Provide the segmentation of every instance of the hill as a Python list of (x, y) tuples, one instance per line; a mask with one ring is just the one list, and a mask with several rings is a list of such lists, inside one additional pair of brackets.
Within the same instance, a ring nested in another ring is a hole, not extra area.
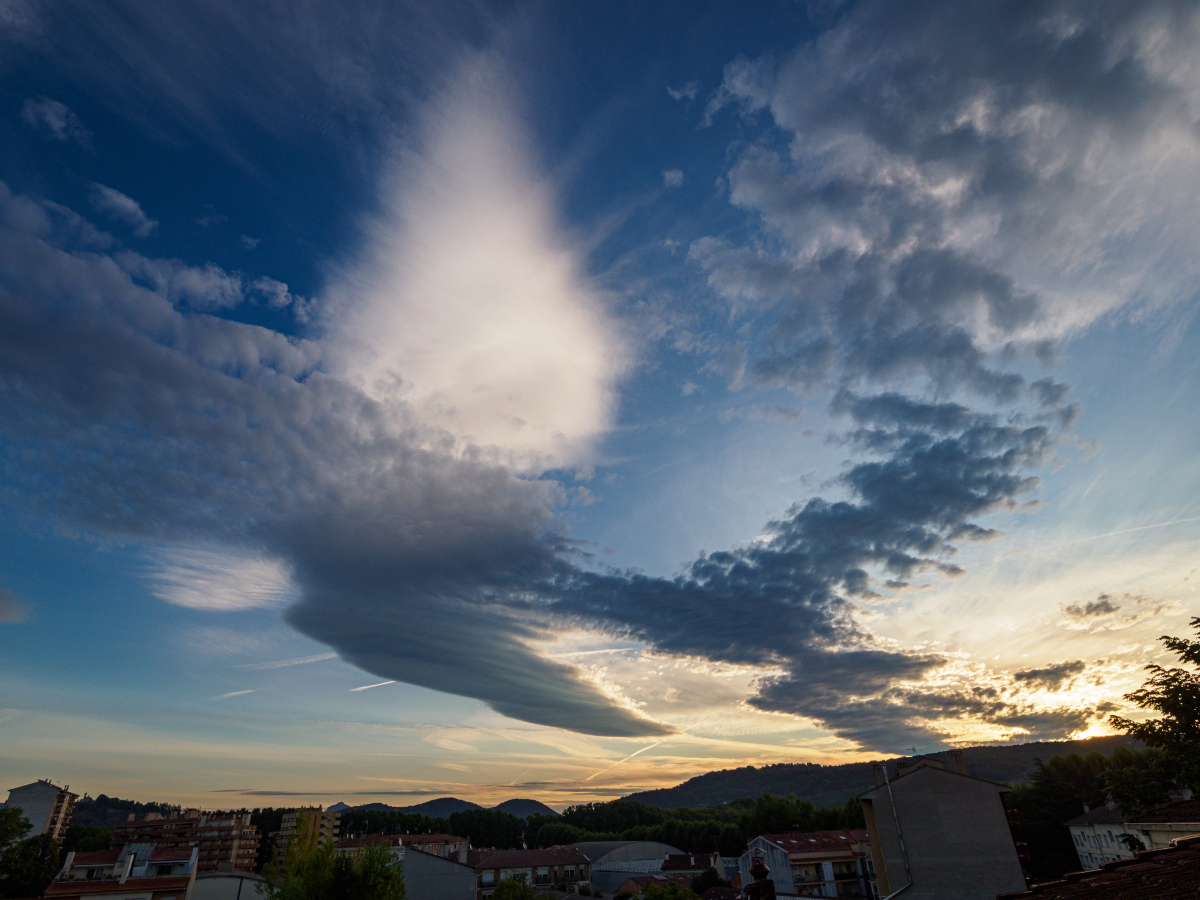
[(527, 818), (532, 815), (553, 816), (558, 816), (557, 812), (539, 801), (531, 799), (510, 799), (493, 808), (521, 818)]
[(448, 818), (450, 814), (462, 811), (484, 809), (477, 804), (451, 797), (433, 799), (414, 806), (398, 807), (380, 803), (373, 803), (352, 807), (355, 810), (395, 812), (411, 815), (421, 815), (433, 818)]
[[(871, 762), (829, 766), (810, 763), (772, 765), (759, 768), (752, 766), (706, 773), (671, 788), (632, 793), (622, 799), (664, 809), (711, 806), (746, 797), (755, 798), (768, 794), (783, 796), (792, 793), (815, 804), (840, 806), (848, 799), (874, 785)], [(1069, 753), (1088, 753), (1094, 750), (1107, 754), (1116, 746), (1141, 746), (1130, 737), (1120, 735), (1075, 741), (1043, 742), (1014, 745), (972, 747), (963, 749), (964, 762), (970, 774), (994, 781), (1012, 783), (1027, 781), (1034, 768), (1034, 760)], [(948, 754), (944, 751), (925, 755), (946, 760)]]

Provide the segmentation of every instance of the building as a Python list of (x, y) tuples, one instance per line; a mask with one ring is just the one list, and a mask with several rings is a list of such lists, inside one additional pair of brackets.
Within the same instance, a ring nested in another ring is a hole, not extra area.
[(462, 862), (457, 855), (451, 858), (429, 853), (414, 846), (405, 848), (402, 865), (407, 896), (408, 900), (477, 900), (477, 874), (475, 869), (467, 863), (465, 847), (462, 854)]
[(32, 825), (31, 836), (48, 834), (61, 844), (79, 795), (70, 792), (69, 787), (61, 788), (46, 780), (40, 780), (10, 790), (5, 809), (19, 808)]
[(691, 877), (680, 875), (668, 876), (660, 875), (642, 875), (629, 877), (615, 889), (614, 894), (628, 893), (641, 898), (648, 886), (653, 885), (660, 888), (664, 888), (672, 882), (678, 883), (682, 887), (687, 889), (690, 885)]
[(465, 865), (470, 847), (468, 839), (453, 835), (443, 834), (413, 835), (386, 835), (378, 832), (377, 834), (344, 838), (335, 844), (337, 855), (357, 856), (362, 847), (377, 843), (387, 843), (392, 849), (393, 856), (402, 860), (407, 849), (414, 849), (424, 853), (447, 859), (453, 859)]
[(554, 847), (542, 850), (517, 850), (473, 851), (469, 860), (477, 876), (477, 900), (490, 897), (499, 881), (510, 879), (522, 880), (536, 889), (540, 887), (549, 888), (564, 883), (569, 891), (576, 892), (582, 887), (591, 888), (589, 858), (581, 851), (571, 847)]
[(680, 875), (687, 876), (689, 880), (700, 874), (709, 868), (714, 868), (720, 877), (725, 878), (724, 865), (718, 852), (695, 854), (667, 854), (660, 870), (665, 876)]
[(1092, 811), (1086, 807), (1084, 813), (1066, 823), (1072, 837), (1081, 868), (1085, 870), (1098, 868), (1105, 863), (1134, 858), (1134, 854), (1121, 839), (1121, 835), (1130, 833), (1115, 805), (1104, 805)]
[(770, 870), (777, 894), (804, 897), (841, 897), (876, 898), (868, 832), (862, 828), (804, 833), (790, 833), (758, 836), (748, 842), (748, 849), (739, 860), (740, 884), (747, 885), (755, 880), (750, 871), (756, 859), (761, 859)]
[(217, 871), (223, 863), (237, 869), (252, 871), (256, 865), (259, 847), (259, 835), (256, 827), (250, 824), (250, 812), (231, 813), (227, 812), (201, 813), (197, 810), (188, 810), (184, 815), (169, 818), (150, 813), (142, 820), (131, 820), (114, 827), (110, 846), (116, 848), (132, 843), (152, 843), (160, 847), (181, 848), (198, 848), (198, 872)]
[(590, 862), (591, 885), (595, 891), (606, 893), (618, 893), (621, 884), (631, 876), (657, 874), (661, 872), (663, 864), (670, 855), (682, 855), (682, 851), (670, 845), (653, 841), (603, 841), (599, 842), (577, 842), (569, 846), (584, 853)]
[(1102, 869), (1067, 874), (1062, 880), (1033, 886), (1027, 890), (999, 895), (998, 900), (1110, 900), (1149, 898), (1156, 900), (1193, 900), (1200, 895), (1200, 834), (1175, 839), (1165, 848), (1137, 852), (1132, 859), (1124, 859), (1104, 864)]
[(285, 812), (282, 818), (281, 829), (276, 835), (276, 846), (282, 851), (291, 837), (297, 830), (298, 823), (302, 820), (304, 825), (301, 841), (315, 841), (319, 848), (338, 841), (339, 836), (341, 812), (324, 812), (320, 806), (299, 808)]
[(879, 895), (887, 897), (904, 888), (903, 900), (992, 900), (1000, 893), (1024, 890), (1026, 883), (1001, 798), (1009, 787), (967, 775), (960, 751), (951, 751), (949, 769), (939, 760), (920, 758), (899, 765), (894, 778), (882, 764), (875, 767), (877, 787), (860, 795), (866, 822)]
[(177, 900), (193, 900), (192, 894), (197, 872), (198, 848), (159, 847), (151, 843), (130, 843), (118, 850), (83, 853), (69, 852), (62, 868), (44, 893), (43, 897), (57, 900)]
[(1200, 799), (1187, 799), (1157, 806), (1129, 817), (1125, 825), (1126, 829), (1140, 839), (1147, 850), (1163, 849), (1171, 846), (1171, 842), (1176, 839), (1200, 834)]

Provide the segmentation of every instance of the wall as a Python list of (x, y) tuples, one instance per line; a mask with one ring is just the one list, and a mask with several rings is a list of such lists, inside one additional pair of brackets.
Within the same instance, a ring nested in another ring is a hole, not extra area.
[(468, 866), (409, 847), (402, 863), (408, 900), (474, 900), (476, 893), (476, 872)]

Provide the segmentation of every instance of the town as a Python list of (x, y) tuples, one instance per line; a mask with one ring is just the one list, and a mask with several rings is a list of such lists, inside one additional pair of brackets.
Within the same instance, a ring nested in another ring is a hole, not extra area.
[[(1027, 811), (1014, 806), (1011, 786), (969, 773), (962, 750), (872, 764), (873, 783), (839, 809), (768, 796), (719, 807), (711, 816), (741, 810), (737, 824), (708, 828), (701, 809), (677, 811), (689, 827), (677, 828), (660, 812), (659, 823), (628, 834), (592, 831), (587, 825), (653, 820), (659, 811), (627, 800), (566, 809), (561, 816), (537, 801), (512, 800), (494, 809), (465, 808), (441, 818), (372, 805), (214, 811), (83, 796), (43, 779), (10, 790), (2, 819), (11, 844), (18, 816), (29, 830), (14, 847), (30, 847), (25, 854), (6, 851), (4, 858), (24, 859), (27, 870), (0, 872), (2, 896), (89, 900), (239, 900), (290, 897), (280, 886), (317, 860), (352, 871), (371, 860), (397, 876), (393, 889), (330, 896), (455, 900), (592, 897), (614, 900), (715, 900), (830, 897), (882, 900), (900, 895), (925, 900), (1141, 897), (1152, 883), (1156, 898), (1192, 897), (1200, 880), (1200, 802), (1189, 789), (1170, 789), (1167, 802), (1127, 812), (1112, 798), (1060, 823), (1074, 855), (1050, 881), (1036, 878), (1039, 866), (1053, 865), (1053, 832), (1023, 831), (1023, 812), (1036, 822), (1045, 794), (1062, 793), (1065, 781), (1052, 773), (1074, 767), (1067, 779), (1079, 787), (1078, 772), (1086, 767), (1132, 770), (1154, 760), (1118, 744), (1107, 759), (1100, 754), (1056, 756), (1017, 792)], [(39, 846), (49, 854), (38, 885), (30, 864)], [(820, 829), (756, 831), (806, 820)], [(426, 803), (429, 810), (474, 805), (446, 799)], [(1043, 845), (1032, 847), (1020, 838), (1032, 835)], [(1077, 796), (1096, 796), (1093, 784)]]

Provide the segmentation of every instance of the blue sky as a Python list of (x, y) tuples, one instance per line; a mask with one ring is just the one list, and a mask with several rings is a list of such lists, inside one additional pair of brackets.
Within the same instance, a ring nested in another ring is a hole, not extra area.
[(1197, 276), (1200, 18), (1189, 4), (807, 4), (447, 5), (49, 4), (7, 3), (0, 66), (0, 618), (0, 769), (15, 785), (47, 775), (94, 793), (216, 805), (459, 796), (485, 803), (529, 795), (557, 805), (675, 783), (715, 767), (783, 761), (839, 762), (957, 743), (1023, 741), (1102, 733), (1164, 633), (1180, 633), (1197, 610)]

